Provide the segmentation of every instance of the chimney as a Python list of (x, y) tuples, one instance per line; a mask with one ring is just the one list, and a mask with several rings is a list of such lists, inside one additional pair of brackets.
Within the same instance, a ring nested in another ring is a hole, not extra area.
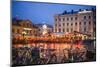
[(63, 13), (63, 15), (66, 14), (67, 14), (67, 13), (66, 9)]
[(85, 10), (88, 11), (88, 9)]
[(74, 10), (71, 10), (72, 15), (74, 12)]
[(94, 11), (94, 8), (92, 8), (92, 11)]
[(79, 12), (83, 10), (79, 9)]

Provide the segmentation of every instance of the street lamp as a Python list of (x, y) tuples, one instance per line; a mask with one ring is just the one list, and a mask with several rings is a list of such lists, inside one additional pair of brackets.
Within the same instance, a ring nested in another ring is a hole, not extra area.
[(24, 42), (25, 42), (25, 35), (28, 34), (24, 31), (23, 30), (22, 34)]
[(45, 23), (42, 27), (43, 31), (42, 30), (42, 35), (44, 35), (48, 33), (47, 29), (47, 25)]
[(27, 33), (24, 31), (22, 33), (23, 39)]

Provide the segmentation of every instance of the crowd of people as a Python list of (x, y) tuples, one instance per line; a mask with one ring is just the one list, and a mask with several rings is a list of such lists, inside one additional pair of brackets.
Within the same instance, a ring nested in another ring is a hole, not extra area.
[[(17, 48), (13, 47), (12, 50), (12, 65), (33, 65), (44, 64), (48, 64), (63, 63), (68, 63), (79, 62), (90, 61), (94, 61), (95, 59), (95, 53), (87, 50), (87, 47), (80, 48), (76, 47), (74, 49), (72, 45), (70, 48), (71, 49), (64, 48), (66, 49), (60, 50), (60, 52), (57, 52), (57, 49), (45, 49), (38, 47), (25, 47)], [(60, 54), (58, 53), (62, 52), (62, 54)]]

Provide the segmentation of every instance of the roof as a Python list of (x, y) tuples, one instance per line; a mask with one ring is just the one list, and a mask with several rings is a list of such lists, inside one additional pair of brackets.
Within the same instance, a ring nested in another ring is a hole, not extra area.
[(77, 13), (91, 13), (93, 11), (88, 11), (84, 10), (79, 12)]
[(66, 11), (66, 10), (62, 13), (61, 14), (57, 14), (58, 16), (61, 15), (67, 15), (70, 14), (68, 15), (72, 14), (85, 13), (97, 11), (94, 9), (90, 10), (92, 9), (88, 10), (88, 9), (83, 10), (79, 9), (79, 11), (76, 11), (72, 10), (69, 12)]
[(22, 20), (14, 18), (12, 20), (12, 25), (21, 26), (21, 24), (20, 23), (24, 21), (30, 21), (31, 22), (33, 27), (35, 28), (39, 28), (29, 20)]
[(21, 21), (22, 23), (22, 20), (17, 20), (15, 21), (16, 20), (12, 21), (12, 25), (22, 26), (20, 24)]
[[(44, 24), (36, 24), (37, 27), (42, 27)], [(48, 24), (45, 24), (46, 25), (48, 26), (46, 27), (53, 28), (53, 26)]]

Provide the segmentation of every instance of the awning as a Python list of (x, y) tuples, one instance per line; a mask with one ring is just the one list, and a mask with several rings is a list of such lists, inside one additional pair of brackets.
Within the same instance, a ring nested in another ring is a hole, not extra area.
[(22, 28), (25, 30), (33, 30), (30, 28)]

